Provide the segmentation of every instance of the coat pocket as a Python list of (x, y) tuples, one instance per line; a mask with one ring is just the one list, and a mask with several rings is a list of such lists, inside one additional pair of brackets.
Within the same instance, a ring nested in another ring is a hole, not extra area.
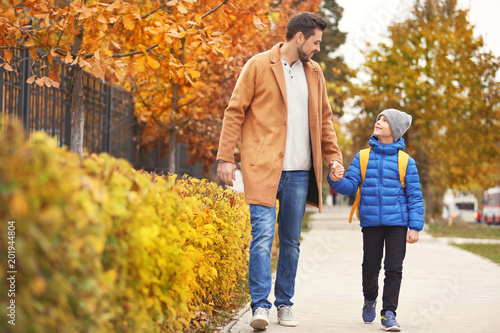
[(257, 148), (257, 149), (253, 155), (252, 161), (251, 162), (251, 166), (255, 166), (257, 163), (259, 159), (259, 157), (261, 153), (264, 148), (267, 137), (268, 136), (263, 136), (260, 140), (259, 144)]

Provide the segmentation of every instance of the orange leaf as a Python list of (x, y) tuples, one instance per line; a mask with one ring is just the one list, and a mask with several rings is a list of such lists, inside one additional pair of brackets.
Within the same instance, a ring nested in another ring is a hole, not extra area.
[(60, 79), (58, 72), (58, 70), (57, 66), (51, 66), (49, 72), (49, 79), (57, 83)]
[(10, 62), (12, 58), (12, 54), (10, 50), (9, 49), (5, 49), (4, 52), (4, 58), (6, 62), (10, 63)]
[(147, 53), (145, 46), (141, 44), (139, 44), (138, 47), (144, 54), (148, 54)]
[(43, 87), (45, 82), (45, 77), (40, 77), (42, 78), (39, 78), (35, 80), (35, 84), (36, 84)]
[(185, 6), (181, 3), (179, 3), (177, 7), (176, 7), (181, 14), (187, 14), (188, 12), (188, 11)]
[(151, 68), (156, 69), (160, 67), (160, 63), (154, 58), (150, 56), (146, 56), (147, 62), (147, 63)]
[(141, 57), (135, 62), (134, 67), (138, 72), (143, 72), (145, 71), (145, 67), (146, 63), (147, 62), (146, 57)]
[(67, 52), (66, 56), (64, 60), (65, 63), (67, 64), (72, 62), (73, 60), (73, 58), (70, 52)]
[(13, 71), (13, 68), (7, 63), (3, 63), (5, 64), (1, 64), (0, 67), (2, 67), (6, 70), (9, 71)]

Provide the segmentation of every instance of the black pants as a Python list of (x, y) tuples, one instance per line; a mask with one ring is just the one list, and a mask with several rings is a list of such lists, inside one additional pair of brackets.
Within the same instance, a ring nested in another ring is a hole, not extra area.
[(363, 255), (362, 274), (363, 292), (365, 299), (372, 301), (377, 299), (378, 293), (378, 282), (379, 272), (381, 268), (381, 262), (383, 255), (384, 243), (385, 245), (385, 254), (384, 265), (385, 275), (382, 302), (382, 306), (381, 315), (384, 315), (386, 310), (392, 310), (395, 314), (397, 309), (402, 276), (403, 262), (406, 250), (406, 243), (407, 227), (391, 227), (381, 226), (379, 227), (366, 227), (362, 228), (363, 236)]

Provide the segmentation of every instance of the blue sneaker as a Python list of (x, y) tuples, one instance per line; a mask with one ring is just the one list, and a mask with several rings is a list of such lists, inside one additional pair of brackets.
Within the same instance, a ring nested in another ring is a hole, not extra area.
[(373, 301), (368, 301), (370, 300), (365, 299), (362, 311), (362, 317), (365, 323), (370, 323), (374, 321), (376, 315), (376, 311), (375, 311), (377, 300)]
[(381, 318), (381, 322), (384, 327), (385, 327), (385, 331), (396, 332), (400, 332), (401, 330), (400, 325), (397, 323), (395, 314), (390, 310), (387, 310), (383, 316)]

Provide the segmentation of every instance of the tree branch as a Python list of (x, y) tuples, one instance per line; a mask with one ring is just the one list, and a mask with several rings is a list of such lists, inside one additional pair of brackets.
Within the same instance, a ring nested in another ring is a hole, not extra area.
[(228, 1), (229, 0), (225, 0), (223, 1), (217, 6), (208, 12), (201, 16), (201, 18), (204, 18), (209, 15), (216, 11), (221, 7), (227, 3)]
[[(132, 51), (132, 52), (117, 54), (113, 54), (112, 57), (115, 58), (121, 58), (141, 54), (144, 52), (140, 51)], [(221, 3), (206, 13), (201, 16), (203, 18), (215, 12), (216, 11), (228, 2), (228, 0), (223, 0)], [(146, 52), (150, 51), (155, 48), (159, 46), (159, 44), (155, 44), (147, 48), (146, 47)], [(159, 10), (155, 10), (148, 13), (142, 16), (141, 18), (145, 18)], [(94, 54), (90, 54), (86, 56), (85, 55), (85, 59), (91, 58)], [(159, 9), (167, 5), (165, 4), (164, 4), (157, 9)], [(193, 26), (192, 24), (191, 27)]]
[[(134, 55), (144, 53), (141, 51), (131, 51), (133, 52), (123, 53), (113, 54), (112, 57), (115, 58), (120, 58), (129, 57)], [(147, 52), (159, 46), (161, 44), (154, 44), (147, 48), (146, 51)], [(90, 57), (93, 55), (89, 55), (86, 57)]]

